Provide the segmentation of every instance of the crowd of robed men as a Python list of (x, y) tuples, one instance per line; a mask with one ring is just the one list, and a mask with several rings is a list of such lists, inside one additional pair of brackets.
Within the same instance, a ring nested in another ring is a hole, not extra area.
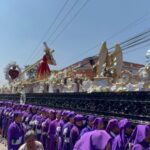
[(24, 136), (27, 131), (31, 130), (35, 130), (37, 140), (41, 142), (45, 150), (146, 150), (150, 149), (150, 127), (147, 125), (136, 125), (131, 122), (127, 119), (116, 120), (115, 118), (107, 120), (104, 118), (99, 116), (78, 114), (73, 111), (52, 109), (45, 107), (24, 104), (24, 105), (19, 104), (11, 102), (1, 101), (0, 104), (0, 129), (2, 137), (7, 139), (8, 146), (8, 150), (18, 150), (20, 146), (24, 143)]

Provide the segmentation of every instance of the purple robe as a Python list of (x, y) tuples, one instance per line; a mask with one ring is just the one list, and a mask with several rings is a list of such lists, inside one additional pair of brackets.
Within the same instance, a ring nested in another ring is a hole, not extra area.
[(93, 130), (92, 125), (91, 127), (88, 123), (90, 122), (94, 122), (95, 118), (93, 115), (88, 115), (87, 117), (87, 126), (83, 128), (80, 134), (81, 137), (82, 135)]
[(63, 124), (62, 120), (56, 120), (58, 119), (55, 120), (56, 124), (56, 130), (57, 144), (57, 150), (62, 150), (63, 144), (62, 139), (63, 141), (62, 137), (63, 139), (62, 134)]
[(71, 130), (74, 125), (75, 124), (73, 124), (70, 122), (69, 122), (65, 124), (63, 130), (63, 150), (71, 150), (71, 146), (70, 133)]
[(150, 143), (148, 143), (144, 142), (145, 137), (146, 139), (147, 132), (149, 135), (150, 129), (150, 127), (146, 125), (137, 125), (134, 131), (133, 132), (132, 136), (131, 134), (131, 139), (130, 140), (132, 144), (132, 150), (137, 150), (134, 148), (136, 148), (140, 149), (142, 146), (142, 149), (147, 150), (149, 150), (150, 148)]
[[(71, 150), (72, 150), (74, 146), (77, 141), (78, 139), (79, 141), (81, 130), (82, 132), (83, 126), (83, 119), (84, 119), (83, 115), (79, 114), (77, 114), (74, 119), (75, 123), (75, 124), (72, 128), (70, 132), (70, 144)], [(82, 125), (81, 126), (77, 126), (77, 122), (82, 122)]]
[(73, 126), (70, 132), (70, 146), (72, 150), (75, 144), (80, 138), (80, 134), (83, 128), (81, 125), (81, 127)]
[(107, 125), (106, 130), (114, 140), (115, 136), (116, 138), (116, 134), (114, 133), (112, 133), (112, 129), (119, 126), (118, 121), (117, 119), (113, 119), (109, 120), (109, 121)]
[(4, 110), (3, 114), (4, 113), (3, 121), (2, 119), (2, 125), (3, 131), (2, 135), (5, 139), (7, 137), (7, 133), (9, 125), (10, 121), (9, 123), (9, 118), (10, 108), (6, 108), (8, 109)]
[(16, 123), (14, 122), (10, 124), (8, 131), (7, 142), (8, 140), (8, 150), (14, 149), (12, 150), (18, 150), (19, 147), (21, 147), (19, 146), (23, 144), (23, 140), (24, 134), (23, 128), (21, 124), (22, 123)]
[(37, 140), (40, 141), (41, 141), (42, 128), (42, 124), (45, 120), (46, 118), (41, 115), (37, 115), (34, 122), (36, 123), (34, 123), (35, 125), (35, 131), (37, 136)]
[(47, 118), (42, 124), (42, 130), (41, 141), (43, 145), (44, 149), (45, 150), (49, 150), (49, 137), (48, 139), (49, 135), (48, 137), (49, 124), (51, 123), (51, 119), (49, 118)]
[(31, 130), (31, 128), (30, 124), (29, 124), (32, 118), (33, 114), (31, 113), (30, 113), (26, 116), (25, 123), (27, 132), (30, 128)]
[(112, 146), (112, 150), (125, 150), (127, 147), (128, 142), (130, 135), (126, 135), (125, 133), (125, 129), (127, 128), (131, 128), (131, 123), (127, 120), (129, 119), (122, 119), (119, 123), (120, 131), (119, 135), (116, 136), (113, 142)]
[(49, 143), (48, 141), (49, 145), (48, 148), (51, 150), (55, 150), (56, 148), (56, 139), (57, 141), (56, 136), (56, 127), (57, 123), (56, 120), (54, 120), (49, 123), (49, 127), (48, 131)]
[(111, 139), (111, 137), (106, 131), (102, 130), (95, 130), (84, 134), (77, 142), (74, 147), (73, 150), (104, 150), (108, 143)]
[(84, 127), (86, 128), (83, 128), (80, 134), (80, 136), (83, 136), (84, 134), (93, 130), (92, 127), (88, 126)]
[(65, 120), (62, 119), (58, 122), (56, 130), (56, 134), (58, 138), (57, 148), (58, 150), (62, 150), (64, 140), (63, 133), (65, 125), (67, 124)]
[(93, 125), (93, 130), (99, 129), (98, 128), (99, 123), (100, 124), (104, 124), (104, 118), (101, 118), (99, 117), (95, 119)]
[(133, 150), (143, 150), (143, 147), (139, 144), (137, 144), (133, 146), (132, 149)]
[(0, 110), (0, 128), (2, 131), (2, 124), (3, 114), (4, 108), (1, 107)]
[(42, 130), (41, 141), (45, 150), (46, 150), (47, 142), (48, 138), (47, 140), (48, 136), (48, 131), (49, 123), (50, 119), (48, 117), (42, 124)]

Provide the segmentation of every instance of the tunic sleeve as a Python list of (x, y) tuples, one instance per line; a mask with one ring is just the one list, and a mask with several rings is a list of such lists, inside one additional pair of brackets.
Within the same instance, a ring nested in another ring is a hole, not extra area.
[(133, 146), (132, 149), (133, 150), (143, 150), (142, 146), (138, 144), (137, 144)]
[(73, 144), (73, 147), (79, 138), (79, 135), (77, 129), (73, 127), (70, 134), (72, 146)]
[(8, 148), (12, 146), (12, 141), (14, 138), (15, 133), (13, 132), (15, 131), (14, 127), (10, 126), (8, 130), (7, 137), (8, 144)]

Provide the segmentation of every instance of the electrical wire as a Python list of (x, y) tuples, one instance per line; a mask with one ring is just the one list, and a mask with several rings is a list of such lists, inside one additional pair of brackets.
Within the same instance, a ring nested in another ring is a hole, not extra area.
[(50, 31), (56, 22), (57, 20), (60, 16), (67, 5), (67, 4), (69, 1), (70, 0), (66, 0), (62, 7), (61, 8), (52, 22), (44, 34), (41, 39), (38, 43), (34, 49), (32, 53), (29, 57), (26, 62), (27, 63), (30, 61), (33, 56), (37, 51), (41, 44), (44, 40), (47, 35)]
[(69, 21), (65, 27), (64, 25), (64, 28), (59, 32), (55, 38), (50, 44), (51, 46), (60, 36), (70, 25), (78, 15), (87, 4), (90, 0), (86, 0), (83, 5), (82, 5), (71, 19), (70, 22)]

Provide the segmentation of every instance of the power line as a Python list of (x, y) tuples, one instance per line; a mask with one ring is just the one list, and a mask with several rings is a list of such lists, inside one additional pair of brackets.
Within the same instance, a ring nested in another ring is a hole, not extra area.
[(148, 39), (140, 41), (140, 42), (130, 45), (124, 48), (123, 47), (123, 51), (130, 48), (134, 47), (138, 45), (146, 43), (150, 41), (150, 38), (148, 38)]
[(150, 12), (145, 13), (143, 16), (142, 16), (132, 22), (116, 33), (107, 38), (106, 41), (111, 39), (123, 32), (130, 28), (131, 26), (136, 25), (142, 22), (145, 18), (146, 17), (150, 15)]
[[(126, 46), (122, 48), (122, 51), (123, 53), (127, 51), (126, 50), (130, 49), (134, 47), (137, 47), (139, 45), (150, 42), (150, 38), (146, 38), (149, 37), (150, 37), (150, 35), (146, 36), (148, 37), (144, 37), (139, 40), (136, 40), (138, 41), (131, 44), (130, 42), (130, 45), (126, 44)], [(129, 39), (135, 39), (135, 37), (140, 37), (138, 36), (142, 34), (137, 34), (139, 35)], [(83, 66), (89, 63), (89, 62), (86, 63), (82, 65)], [(120, 44), (121, 48), (123, 46)], [(121, 43), (125, 43), (126, 42), (121, 42)], [(145, 34), (147, 33), (149, 32), (145, 32)], [(107, 50), (113, 49), (111, 48)], [(144, 35), (143, 32), (142, 35)], [(128, 41), (130, 40), (125, 40)], [(133, 48), (132, 51), (134, 50)], [(148, 45), (147, 44), (147, 46), (148, 46)], [(131, 50), (130, 51), (131, 53)], [(128, 52), (129, 52), (129, 51), (128, 50)], [(96, 55), (95, 54), (95, 56), (96, 56)], [(94, 57), (94, 56), (93, 55), (93, 57)]]
[(132, 51), (130, 49), (128, 50), (124, 50), (123, 52), (124, 54), (128, 54), (129, 53), (135, 51), (143, 49), (141, 48), (145, 48), (149, 46), (150, 46), (150, 44), (146, 44), (148, 45), (145, 45), (141, 47), (135, 48), (137, 49), (132, 49)]
[[(62, 29), (60, 33), (58, 33), (54, 40), (49, 44), (52, 45), (60, 36), (67, 28), (68, 26), (69, 28), (69, 26), (78, 15), (80, 12), (87, 4), (90, 0), (86, 0), (84, 4), (80, 7), (76, 13), (72, 18), (70, 22)], [(83, 55), (89, 51), (94, 49), (98, 47), (98, 45), (94, 45), (96, 46), (90, 48), (81, 54), (82, 55)], [(76, 59), (75, 57), (74, 59)]]
[(66, 0), (65, 2), (58, 13), (57, 14), (53, 21), (48, 28), (44, 34), (40, 41), (35, 48), (33, 52), (27, 60), (27, 62), (26, 60), (27, 64), (32, 57), (36, 51), (37, 51), (41, 44), (44, 40), (47, 35), (56, 22), (59, 17), (62, 13), (66, 6), (69, 1), (70, 0)]
[(76, 0), (74, 4), (72, 6), (68, 11), (65, 16), (64, 16), (60, 22), (56, 27), (55, 29), (50, 35), (47, 40), (48, 42), (50, 40), (52, 36), (56, 33), (58, 29), (61, 25), (67, 18), (71, 12), (77, 4), (79, 1), (80, 0)]
[[(130, 38), (122, 42), (120, 42), (120, 44), (122, 47), (122, 48), (126, 46), (132, 45), (132, 44), (142, 40), (143, 39), (144, 39), (150, 36), (149, 33), (150, 33), (150, 29), (148, 30), (147, 30)], [(114, 47), (114, 46), (110, 48), (107, 50), (112, 50)]]
[(51, 46), (60, 36), (69, 26), (73, 21), (79, 14), (81, 11), (87, 4), (90, 0), (86, 0), (83, 4), (74, 15), (71, 19), (69, 23), (65, 26), (64, 27), (56, 36), (54, 40), (49, 44)]
[[(139, 23), (144, 20), (144, 18), (148, 16), (149, 14), (150, 13), (146, 13), (146, 14), (136, 20), (132, 22), (124, 28), (115, 34), (114, 33), (111, 37), (107, 38), (110, 39), (119, 34), (126, 30), (131, 26), (135, 24)], [(62, 31), (58, 34), (57, 35), (55, 39), (51, 42), (52, 45), (55, 41), (64, 31), (72, 22), (74, 19), (73, 18), (75, 18), (77, 16), (78, 12), (77, 12), (68, 24), (62, 29), (64, 30), (60, 30)], [(89, 50), (93, 50), (91, 48), (89, 49), (82, 53), (84, 53), (84, 54), (88, 52)], [(99, 44), (96, 44), (98, 45), (93, 46), (94, 48), (98, 47)], [(87, 5), (85, 4), (89, 1), (87, 0), (84, 5)], [(79, 10), (83, 8), (81, 6), (81, 8)], [(51, 37), (54, 33), (50, 36)], [(42, 40), (41, 41), (42, 43)]]
[[(150, 33), (150, 29), (149, 29), (145, 31), (137, 35), (136, 35), (129, 39), (125, 41), (120, 43), (122, 45), (127, 43), (130, 42), (130, 43), (137, 40), (138, 39), (140, 39), (148, 37), (150, 35), (146, 35)], [(144, 37), (143, 38), (143, 36), (144, 36)]]
[(57, 35), (55, 38), (50, 44), (51, 46), (60, 36), (69, 26), (78, 15), (81, 11), (87, 4), (90, 0), (86, 0), (84, 4), (82, 5), (71, 19), (69, 23), (65, 26), (64, 27)]
[[(51, 36), (52, 38), (55, 33), (56, 33), (59, 28), (67, 18), (71, 12), (72, 11), (79, 1), (80, 0), (76, 0), (74, 4), (72, 6), (67, 12), (63, 18), (61, 20), (58, 25), (57, 25), (55, 29), (50, 35), (46, 41), (48, 42), (51, 38)], [(38, 52), (38, 51), (37, 50), (37, 52)]]
[[(122, 29), (116, 33), (111, 35), (111, 36), (106, 39), (107, 42), (109, 40), (120, 34), (128, 29), (130, 29), (128, 28), (134, 25), (137, 25), (143, 22), (144, 20), (145, 22), (145, 18), (150, 15), (150, 12), (148, 12), (146, 13), (142, 16), (138, 18), (132, 22), (130, 23)], [(90, 47), (89, 51), (87, 50), (83, 52), (85, 54), (89, 52), (91, 50), (92, 50)], [(97, 44), (93, 46), (94, 48), (97, 47), (97, 49), (99, 44)], [(77, 58), (81, 56), (83, 54), (80, 54), (80, 55), (75, 58)], [(113, 49), (115, 47), (111, 47), (109, 50)], [(131, 40), (130, 38), (129, 40)]]

